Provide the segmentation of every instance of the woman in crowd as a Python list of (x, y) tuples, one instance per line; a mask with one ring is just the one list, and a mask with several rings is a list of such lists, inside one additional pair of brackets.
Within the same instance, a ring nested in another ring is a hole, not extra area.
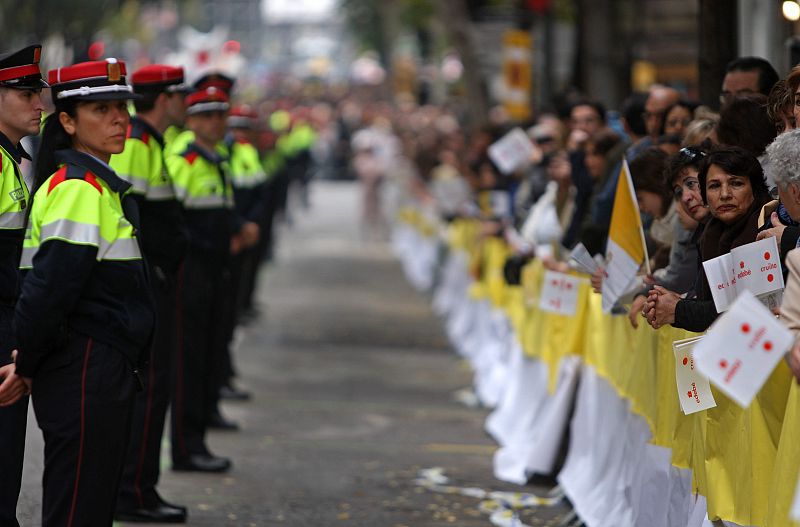
[[(640, 211), (651, 216), (654, 220), (646, 235), (651, 241), (651, 268), (656, 269), (664, 267), (672, 244), (673, 230), (671, 224), (675, 215), (671, 191), (664, 181), (663, 176), (663, 169), (667, 154), (657, 147), (652, 147), (645, 150), (630, 163), (629, 168), (636, 196)], [(596, 292), (600, 292), (605, 269), (599, 269), (592, 277), (591, 282)], [(642, 287), (642, 282), (638, 281), (629, 292), (633, 293)]]
[(43, 492), (43, 526), (111, 525), (127, 443), (139, 360), (148, 346), (154, 323), (154, 312), (137, 238), (138, 211), (132, 197), (126, 194), (131, 185), (121, 180), (107, 164), (112, 154), (123, 152), (129, 120), (127, 101), (135, 96), (125, 81), (125, 63), (110, 60), (77, 64), (48, 72), (56, 110), (46, 120), (37, 162), (36, 189), (29, 220), (31, 236), (25, 240), (21, 266), (26, 271), (15, 318), (19, 342), (17, 372), (32, 383), (33, 407), (45, 441)]
[(684, 140), (689, 124), (692, 122), (695, 109), (699, 106), (696, 102), (681, 100), (665, 110), (663, 122), (662, 123), (661, 136), (677, 136), (680, 140)]
[[(705, 157), (699, 173), (700, 190), (703, 201), (708, 207), (711, 217), (705, 227), (700, 243), (700, 254), (703, 261), (709, 260), (730, 252), (732, 248), (756, 241), (759, 215), (764, 204), (770, 200), (762, 169), (757, 159), (750, 153), (738, 147), (721, 147), (708, 153)], [(705, 331), (718, 316), (705, 273), (701, 270), (701, 280), (695, 290), (695, 298), (683, 299), (676, 293), (657, 286), (650, 294), (645, 309), (645, 316), (655, 329), (667, 324), (692, 331)]]
[(539, 258), (550, 260), (557, 255), (560, 240), (571, 218), (574, 207), (575, 190), (570, 177), (570, 166), (566, 159), (566, 153), (561, 153), (551, 160), (547, 167), (547, 174), (550, 180), (543, 195), (536, 202), (531, 209), (521, 229), (521, 234), (523, 238), (532, 248), (535, 255)]
[(671, 188), (675, 201), (678, 205), (677, 209), (679, 224), (676, 228), (667, 266), (654, 272), (652, 278), (647, 280), (648, 286), (644, 288), (635, 296), (629, 311), (629, 317), (633, 326), (638, 328), (638, 318), (647, 300), (648, 294), (654, 285), (682, 294), (688, 292), (694, 284), (700, 271), (700, 263), (698, 259), (698, 242), (709, 215), (708, 208), (703, 203), (699, 185), (698, 172), (706, 151), (698, 147), (685, 147), (667, 160), (664, 176), (666, 182)]

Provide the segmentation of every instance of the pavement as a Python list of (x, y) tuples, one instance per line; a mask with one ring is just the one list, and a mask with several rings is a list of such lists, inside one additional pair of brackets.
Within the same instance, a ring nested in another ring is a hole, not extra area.
[[(440, 466), (455, 486), (547, 494), (548, 486), (519, 487), (499, 482), (492, 477), (492, 454), (497, 446), (482, 430), (487, 410), (466, 407), (453, 395), (471, 384), (470, 368), (449, 349), (441, 321), (431, 312), (429, 298), (409, 287), (386, 241), (366, 241), (359, 224), (359, 197), (357, 183), (313, 182), (310, 210), (295, 210), (291, 227), (282, 228), (275, 262), (263, 269), (257, 296), (260, 316), (238, 332), (234, 358), (239, 375), (237, 384), (253, 393), (251, 402), (225, 403), (222, 413), (241, 424), (240, 432), (211, 432), (209, 442), (214, 453), (232, 458), (235, 467), (227, 476), (172, 473), (168, 457), (164, 457), (160, 491), (166, 499), (189, 506), (189, 526), (359, 526), (390, 527), (485, 526), (492, 525), (478, 498), (432, 491), (415, 482), (421, 470)], [(30, 414), (25, 474), (19, 510), (22, 527), (40, 524), (42, 437)], [(526, 525), (557, 525), (567, 508), (560, 506), (522, 510), (521, 517)]]

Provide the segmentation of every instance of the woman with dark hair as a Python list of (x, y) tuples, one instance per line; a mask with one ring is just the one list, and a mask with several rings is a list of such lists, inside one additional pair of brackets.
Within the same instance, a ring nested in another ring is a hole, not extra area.
[[(700, 255), (703, 262), (730, 252), (735, 247), (756, 241), (759, 217), (762, 206), (770, 200), (761, 165), (753, 155), (739, 147), (722, 147), (709, 152), (705, 157), (699, 173), (700, 190), (703, 201), (708, 207), (711, 217), (705, 227), (700, 243)], [(718, 316), (705, 272), (701, 269), (701, 279), (694, 292), (695, 298), (683, 299), (677, 294), (657, 285), (649, 296), (645, 311), (649, 323), (655, 328), (666, 324), (696, 332), (705, 331)]]
[(140, 357), (148, 345), (154, 324), (154, 310), (136, 235), (139, 215), (134, 200), (126, 194), (131, 185), (119, 178), (108, 164), (111, 155), (123, 151), (129, 119), (127, 100), (135, 97), (125, 81), (125, 63), (109, 59), (66, 67), (48, 72), (55, 109), (46, 121), (37, 164), (35, 191), (29, 219), (30, 235), (25, 241), (21, 264), (24, 276), (15, 318), (19, 342), (16, 369), (32, 389), (33, 407), (45, 441), (43, 492), (43, 526), (111, 525), (127, 443)]
[(678, 136), (681, 140), (685, 137), (688, 126), (694, 118), (694, 111), (699, 105), (698, 103), (685, 100), (681, 100), (666, 109), (660, 132), (660, 136)]
[(703, 203), (699, 187), (698, 172), (706, 153), (704, 147), (694, 146), (684, 148), (667, 160), (663, 174), (664, 181), (671, 190), (676, 206), (679, 224), (675, 225), (674, 238), (670, 251), (668, 266), (654, 271), (652, 279), (646, 280), (647, 286), (641, 289), (633, 299), (629, 313), (629, 319), (634, 327), (638, 327), (638, 319), (647, 300), (648, 295), (653, 286), (658, 285), (668, 290), (683, 294), (690, 290), (695, 282), (702, 266), (699, 256), (699, 240), (708, 217), (708, 209)]

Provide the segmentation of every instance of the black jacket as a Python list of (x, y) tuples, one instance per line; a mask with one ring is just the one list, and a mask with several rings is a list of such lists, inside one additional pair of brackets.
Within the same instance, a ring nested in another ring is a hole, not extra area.
[[(46, 360), (59, 360), (58, 353), (63, 354), (65, 341), (71, 331), (80, 333), (107, 344), (124, 354), (134, 366), (139, 362), (141, 354), (149, 344), (155, 321), (154, 309), (144, 259), (98, 259), (99, 249), (96, 245), (71, 243), (57, 238), (50, 238), (41, 243), (33, 256), (31, 269), (24, 272), (20, 298), (16, 306), (15, 323), (19, 346), (16, 373), (32, 378)], [(103, 192), (93, 178), (102, 179), (113, 192), (122, 195), (128, 190), (129, 184), (118, 178), (114, 172), (89, 155), (70, 150), (56, 152), (58, 161), (65, 164), (50, 181), (49, 188), (43, 187), (36, 197), (46, 200), (56, 178), (85, 180), (87, 192)], [(136, 228), (139, 224), (137, 205), (129, 196), (121, 199), (125, 218)], [(35, 208), (30, 222), (36, 223)], [(121, 222), (122, 217), (110, 221)]]

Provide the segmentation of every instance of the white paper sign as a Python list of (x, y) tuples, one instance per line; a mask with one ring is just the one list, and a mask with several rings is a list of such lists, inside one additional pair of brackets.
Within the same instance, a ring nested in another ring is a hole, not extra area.
[(589, 274), (594, 274), (598, 267), (598, 263), (594, 260), (589, 252), (583, 244), (579, 242), (572, 250), (570, 253), (570, 259), (576, 262), (580, 269)]
[(489, 202), (493, 217), (503, 218), (511, 216), (511, 199), (509, 193), (506, 191), (498, 191), (490, 191), (489, 196)]
[(502, 173), (508, 175), (521, 168), (523, 168), (529, 164), (534, 152), (534, 146), (523, 129), (516, 127), (509, 132), (496, 142), (489, 146), (488, 151), (488, 155)]
[(779, 253), (775, 236), (734, 248), (731, 252), (703, 263), (717, 311), (721, 313), (729, 308), (741, 291), (747, 290), (751, 292), (765, 305), (770, 308), (780, 306), (784, 284)]
[(744, 408), (748, 407), (753, 398), (758, 392), (793, 341), (793, 336), (751, 292), (744, 290), (730, 307), (710, 328), (708, 333), (694, 349), (695, 363), (700, 372), (706, 375), (714, 385)]
[(676, 361), (676, 379), (678, 396), (682, 411), (687, 415), (710, 408), (716, 407), (716, 403), (711, 392), (709, 380), (696, 369), (692, 353), (695, 346), (703, 337), (698, 337), (682, 341), (673, 342), (673, 349)]
[(800, 521), (800, 480), (796, 486), (794, 499), (791, 510), (790, 515), (793, 520)]
[(542, 310), (563, 315), (575, 315), (577, 307), (578, 291), (580, 279), (570, 275), (553, 271), (545, 271), (540, 298), (539, 306)]

